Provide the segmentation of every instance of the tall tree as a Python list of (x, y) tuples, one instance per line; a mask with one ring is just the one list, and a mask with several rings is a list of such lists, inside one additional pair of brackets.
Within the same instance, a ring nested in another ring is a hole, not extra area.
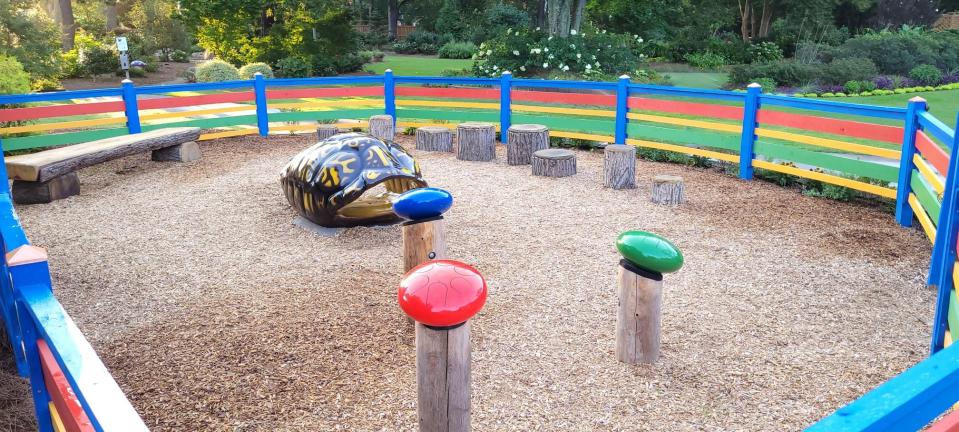
[(109, 33), (113, 32), (119, 25), (117, 6), (117, 0), (103, 0), (103, 5), (102, 9), (105, 19), (105, 31)]
[(60, 29), (61, 35), (61, 49), (67, 51), (73, 48), (76, 30), (72, 4), (71, 0), (43, 0), (43, 5), (49, 17), (57, 24)]
[(570, 34), (571, 24), (571, 10), (572, 0), (548, 0), (547, 5), (547, 24), (548, 32), (552, 35), (561, 37), (565, 37)]

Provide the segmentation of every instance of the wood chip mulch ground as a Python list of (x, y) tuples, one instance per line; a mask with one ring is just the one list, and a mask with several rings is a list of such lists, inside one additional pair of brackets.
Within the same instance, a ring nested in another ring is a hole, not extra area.
[[(473, 426), (476, 431), (799, 430), (925, 357), (935, 297), (923, 284), (931, 247), (921, 233), (897, 226), (887, 206), (816, 199), (766, 183), (741, 181), (717, 171), (638, 161), (638, 189), (618, 192), (601, 186), (602, 153), (577, 151), (579, 174), (559, 179), (532, 177), (528, 166), (507, 166), (502, 145), (494, 163), (457, 161), (452, 154), (415, 152), (430, 185), (451, 190), (456, 202), (447, 216), (449, 256), (475, 265), (488, 279), (491, 297), (473, 324)], [(399, 227), (353, 228), (332, 239), (298, 229), (278, 183), (279, 168), (313, 140), (304, 137), (229, 138), (202, 144), (204, 159), (188, 164), (157, 163), (142, 154), (82, 170), (82, 195), (47, 205), (22, 206), (18, 209), (31, 241), (49, 250), (56, 294), (100, 354), (147, 423), (154, 431), (375, 431), (416, 430), (413, 333), (394, 300), (402, 266)], [(656, 366), (638, 367), (618, 363), (614, 358), (616, 235), (629, 228), (653, 231), (673, 240), (685, 253), (686, 267), (666, 277), (663, 312), (663, 356)], [(30, 406), (21, 381), (5, 373), (0, 376), (0, 407), (26, 407), (26, 417), (0, 415), (0, 431), (29, 427)], [(649, 203), (652, 177), (663, 173), (684, 176), (688, 203), (674, 209)]]

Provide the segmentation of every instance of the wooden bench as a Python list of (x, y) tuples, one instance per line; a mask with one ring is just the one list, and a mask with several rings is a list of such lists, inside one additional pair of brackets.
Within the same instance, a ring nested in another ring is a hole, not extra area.
[(199, 147), (195, 142), (199, 138), (200, 128), (161, 128), (148, 132), (104, 139), (80, 144), (62, 147), (24, 155), (9, 157), (5, 159), (8, 176), (14, 180), (12, 192), (14, 202), (20, 204), (47, 203), (79, 194), (80, 190), (79, 178), (76, 172), (80, 169), (111, 160), (151, 150), (153, 161), (177, 161), (188, 162), (201, 158)]

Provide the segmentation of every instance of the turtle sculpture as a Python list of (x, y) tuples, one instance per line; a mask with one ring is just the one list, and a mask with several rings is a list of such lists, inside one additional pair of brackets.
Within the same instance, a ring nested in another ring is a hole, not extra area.
[[(281, 173), (281, 185), (290, 204), (305, 218), (323, 227), (346, 227), (393, 223), (401, 220), (392, 209), (392, 198), (406, 191), (427, 186), (421, 175), (419, 165), (403, 147), (392, 143), (385, 143), (368, 135), (357, 133), (345, 133), (332, 136), (304, 150), (291, 159)], [(368, 196), (362, 195), (379, 184), (384, 184), (386, 192)]]

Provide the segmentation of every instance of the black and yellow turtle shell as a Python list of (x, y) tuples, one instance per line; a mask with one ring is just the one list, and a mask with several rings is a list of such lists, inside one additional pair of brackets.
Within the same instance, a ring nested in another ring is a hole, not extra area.
[[(343, 227), (389, 223), (398, 221), (399, 217), (394, 214), (391, 207), (391, 196), (427, 185), (422, 178), (419, 166), (413, 157), (401, 146), (391, 143), (385, 143), (368, 135), (357, 133), (346, 133), (332, 136), (304, 150), (291, 159), (281, 173), (281, 185), (290, 204), (304, 217), (322, 226), (329, 227)], [(385, 185), (388, 193), (370, 197), (361, 197), (366, 191), (381, 183)]]

